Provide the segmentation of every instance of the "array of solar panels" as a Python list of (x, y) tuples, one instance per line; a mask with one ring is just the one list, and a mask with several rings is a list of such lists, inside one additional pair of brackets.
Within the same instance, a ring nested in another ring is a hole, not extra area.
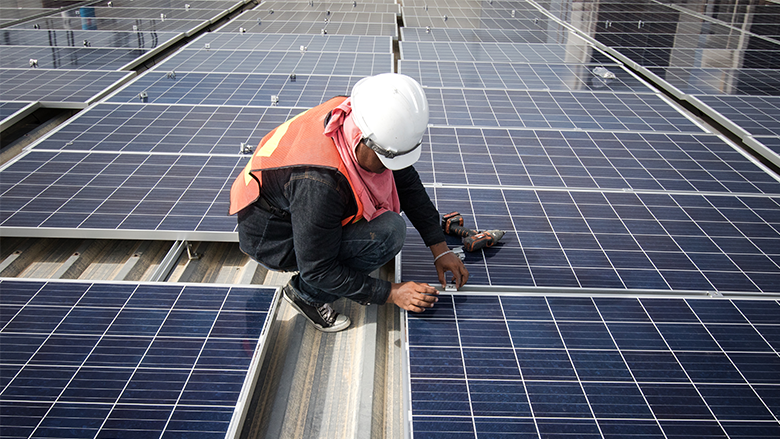
[(780, 67), (780, 4), (769, 2), (742, 3), (738, 2), (722, 2), (718, 5), (706, 1), (667, 2), (614, 2), (599, 2), (598, 18), (586, 24), (572, 23), (591, 36), (608, 47), (608, 51), (623, 59), (637, 63), (642, 70), (662, 79), (661, 83), (678, 97), (687, 100), (739, 136), (758, 152), (776, 165), (780, 165), (780, 150), (777, 145), (780, 134), (780, 94), (777, 87), (777, 78)]
[(434, 309), (408, 317), (411, 389), (414, 438), (472, 438), (477, 437), (550, 438), (673, 438), (772, 438), (780, 436), (780, 373), (780, 306), (776, 300), (584, 297), (442, 294)]
[[(659, 56), (645, 41), (671, 42), (667, 55), (681, 60), (691, 19), (672, 6), (650, 1), (578, 3), (576, 13), (557, 2), (534, 2), (545, 10), (523, 2), (421, 2), (404, 2), (399, 71), (421, 80), (431, 103), (431, 121), (418, 171), (441, 213), (460, 211), (468, 228), (507, 230), (501, 245), (465, 255), (470, 275), (467, 292), (443, 295), (432, 310), (407, 314), (410, 420), (413, 438), (536, 437), (776, 437), (780, 432), (778, 331), (780, 314), (776, 296), (780, 291), (780, 184), (777, 176), (723, 137), (715, 134), (619, 64), (638, 53), (637, 62)], [(430, 253), (410, 226), (402, 256), (402, 279), (438, 283)], [(684, 299), (708, 294), (750, 295), (753, 299)], [(772, 89), (757, 83), (775, 73), (752, 71), (752, 88)], [(774, 115), (757, 122), (778, 129)], [(458, 238), (448, 238), (450, 247), (462, 244)], [(569, 32), (562, 21), (580, 30)], [(723, 70), (708, 73), (721, 78)], [(689, 69), (678, 75), (689, 79)]]
[[(170, 239), (172, 232), (179, 238), (236, 241), (236, 219), (226, 216), (231, 182), (243, 167), (251, 150), (267, 132), (292, 116), (335, 95), (348, 94), (356, 81), (365, 76), (393, 71), (392, 38), (367, 20), (372, 35), (349, 35), (329, 27), (329, 33), (286, 34), (242, 24), (259, 14), (270, 14), (263, 22), (288, 22), (290, 13), (323, 19), (352, 21), (353, 9), (368, 10), (368, 5), (289, 3), (277, 4), (264, 3), (253, 10), (246, 11), (214, 32), (199, 37), (116, 92), (63, 125), (2, 172), (2, 198), (0, 225), (9, 234), (51, 236)], [(395, 25), (396, 13), (382, 12), (382, 23)], [(395, 4), (374, 4), (376, 10), (393, 11)], [(169, 14), (166, 22), (178, 19)], [(116, 2), (110, 12), (118, 11)], [(158, 16), (144, 11), (144, 16)]]
[[(467, 3), (443, 10), (421, 2), (404, 5), (403, 16), (412, 16), (426, 27), (402, 28), (400, 72), (416, 77), (425, 87), (431, 106), (431, 125), (424, 143), (429, 146), (416, 166), (440, 212), (459, 211), (468, 226), (479, 230), (500, 229), (507, 231), (500, 246), (465, 255), (471, 275), (469, 286), (540, 287), (780, 293), (780, 185), (776, 176), (724, 138), (709, 131), (579, 33), (562, 28), (554, 19), (527, 3)], [(428, 251), (411, 230), (403, 255), (403, 279), (438, 282)], [(653, 13), (659, 6), (652, 2), (610, 3), (594, 12), (592, 20), (636, 20), (632, 13), (644, 3)], [(505, 17), (515, 29), (469, 29), (473, 18)], [(472, 17), (463, 24), (451, 18)]]
[(0, 125), (5, 129), (42, 106), (72, 108), (82, 108), (97, 101), (135, 76), (131, 70), (176, 42), (215, 22), (243, 4), (245, 0), (169, 2), (164, 8), (156, 1), (108, 0), (100, 2), (59, 2), (60, 8), (2, 8), (0, 64), (0, 104), (5, 108), (22, 103), (33, 104), (21, 106), (18, 111), (9, 114), (1, 113)]
[(224, 438), (240, 430), (242, 411), (235, 408), (248, 406), (249, 389), (265, 349), (266, 329), (276, 305), (273, 288), (165, 284), (40, 281), (0, 279), (0, 307), (2, 314), (0, 321), (0, 411), (2, 415), (0, 434), (4, 437), (126, 437), (130, 438), (175, 437)]

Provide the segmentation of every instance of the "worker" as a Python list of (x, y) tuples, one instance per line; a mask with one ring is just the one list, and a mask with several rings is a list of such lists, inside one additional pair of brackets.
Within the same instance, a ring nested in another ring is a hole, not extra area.
[(334, 311), (330, 304), (343, 296), (364, 305), (392, 303), (406, 310), (419, 313), (434, 305), (438, 291), (429, 284), (414, 282), (392, 283), (368, 275), (391, 260), (402, 248), (406, 235), (406, 223), (399, 213), (403, 211), (431, 251), (440, 282), (444, 286), (449, 272), (458, 289), (466, 283), (469, 275), (461, 259), (449, 250), (439, 223), (439, 214), (426, 192), (413, 165), (420, 158), (422, 141), (427, 127), (429, 111), (424, 91), (416, 80), (401, 74), (388, 73), (364, 78), (355, 84), (349, 97), (335, 97), (294, 117), (273, 130), (262, 139), (252, 158), (232, 185), (230, 214), (237, 214), (240, 249), (266, 268), (296, 273), (282, 289), (283, 297), (320, 331), (335, 332), (348, 328), (351, 319)]

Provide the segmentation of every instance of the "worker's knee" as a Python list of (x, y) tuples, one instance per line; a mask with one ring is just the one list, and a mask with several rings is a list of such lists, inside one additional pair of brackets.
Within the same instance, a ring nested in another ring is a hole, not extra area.
[(374, 221), (378, 220), (382, 221), (380, 229), (384, 231), (384, 235), (380, 239), (385, 239), (385, 246), (390, 256), (393, 256), (401, 250), (405, 241), (406, 235), (406, 223), (402, 216), (393, 212), (385, 212), (385, 213), (374, 219)]
[(362, 271), (370, 271), (383, 265), (394, 257), (402, 249), (406, 235), (406, 222), (399, 214), (392, 212), (387, 212), (374, 218), (369, 222), (363, 221), (344, 227), (342, 238), (342, 247), (340, 253), (340, 258), (344, 264)]

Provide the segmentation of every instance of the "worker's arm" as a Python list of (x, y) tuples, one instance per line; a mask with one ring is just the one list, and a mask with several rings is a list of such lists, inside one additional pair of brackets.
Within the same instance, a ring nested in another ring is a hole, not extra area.
[(417, 172), (412, 165), (404, 169), (393, 172), (402, 209), (412, 224), (419, 232), (426, 246), (430, 248), (433, 255), (439, 280), (443, 288), (446, 283), (446, 273), (451, 272), (458, 289), (467, 282), (469, 275), (468, 271), (459, 257), (452, 253), (445, 254), (436, 260), (439, 255), (449, 250), (440, 223), (439, 212), (433, 204), (424, 187)]

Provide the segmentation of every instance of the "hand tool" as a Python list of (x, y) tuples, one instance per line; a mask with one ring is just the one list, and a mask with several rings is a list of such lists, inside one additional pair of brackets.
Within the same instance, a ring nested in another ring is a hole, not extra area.
[(464, 222), (463, 217), (457, 212), (452, 212), (442, 216), (442, 227), (445, 233), (463, 238), (464, 250), (472, 252), (485, 247), (490, 247), (497, 243), (504, 235), (506, 231), (498, 230), (494, 230), (480, 231), (468, 228), (463, 226)]

